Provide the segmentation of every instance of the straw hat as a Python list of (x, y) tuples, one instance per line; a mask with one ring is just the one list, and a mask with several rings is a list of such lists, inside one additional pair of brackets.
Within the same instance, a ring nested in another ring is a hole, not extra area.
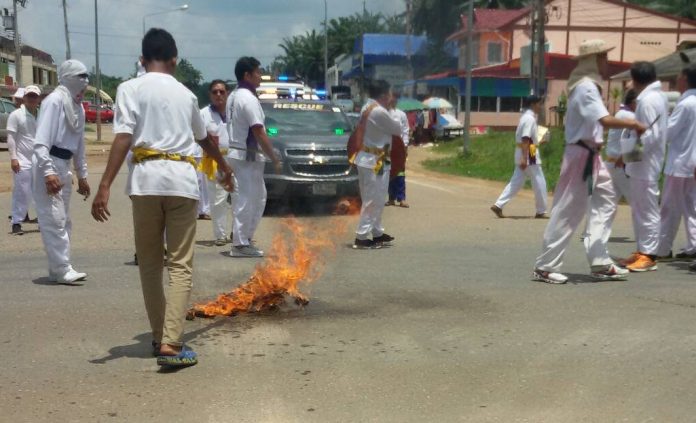
[(604, 40), (598, 39), (593, 39), (589, 40), (586, 40), (581, 43), (578, 49), (578, 54), (575, 59), (583, 58), (592, 55), (597, 55), (601, 54), (606, 53), (614, 49), (616, 47), (609, 47)]

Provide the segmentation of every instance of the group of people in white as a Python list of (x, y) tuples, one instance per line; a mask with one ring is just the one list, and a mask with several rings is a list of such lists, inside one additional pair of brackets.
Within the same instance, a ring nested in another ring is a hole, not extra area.
[[(565, 125), (565, 151), (550, 218), (544, 233), (542, 251), (535, 263), (532, 279), (553, 284), (567, 283), (568, 278), (560, 272), (565, 251), (577, 227), (585, 217), (586, 222), (583, 240), (593, 280), (625, 280), (630, 272), (657, 271), (657, 262), (678, 259), (696, 260), (696, 130), (694, 124), (696, 117), (696, 64), (685, 63), (677, 81), (677, 88), (682, 94), (674, 110), (670, 113), (668, 100), (657, 77), (655, 65), (648, 62), (635, 62), (630, 69), (632, 86), (625, 94), (623, 103), (615, 116), (610, 116), (601, 95), (603, 78), (608, 77), (608, 52), (613, 49), (602, 40), (587, 40), (580, 45), (577, 66), (571, 74), (568, 85), (568, 106)], [(531, 178), (536, 198), (536, 218), (544, 218), (546, 210), (546, 185), (540, 165), (537, 116), (543, 104), (543, 98), (530, 96), (516, 132), (516, 166), (512, 179), (491, 209), (499, 217), (504, 217), (502, 208), (519, 190), (527, 177)], [(606, 249), (621, 196), (630, 203), (636, 246), (635, 252), (625, 259), (614, 260)], [(673, 243), (683, 218), (687, 243), (680, 253), (672, 254)], [(604, 160), (600, 153), (604, 145), (603, 130), (609, 129)], [(659, 185), (662, 174), (664, 183), (661, 195)]]

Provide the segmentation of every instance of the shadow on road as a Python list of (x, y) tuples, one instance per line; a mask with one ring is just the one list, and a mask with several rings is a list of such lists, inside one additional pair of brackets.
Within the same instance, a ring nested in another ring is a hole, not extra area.
[(71, 287), (80, 287), (84, 285), (84, 283), (59, 283), (55, 281), (51, 281), (48, 277), (41, 277), (36, 279), (32, 280), (33, 283), (37, 285), (52, 286), (58, 287), (61, 286), (66, 287), (64, 286)]
[(339, 215), (352, 214), (351, 211), (360, 209), (360, 198), (354, 198), (340, 199), (332, 198), (293, 198), (285, 200), (268, 200), (264, 214), (266, 216), (282, 217), (291, 215), (301, 217), (310, 216)]

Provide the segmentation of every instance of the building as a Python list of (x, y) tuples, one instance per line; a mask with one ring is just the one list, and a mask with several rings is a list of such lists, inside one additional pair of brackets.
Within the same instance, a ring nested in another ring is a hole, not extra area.
[(16, 73), (15, 69), (15, 56), (14, 41), (4, 36), (0, 36), (0, 83), (0, 96), (7, 97), (11, 96), (16, 90), (17, 86), (24, 86), (33, 84), (41, 86), (43, 91), (48, 91), (47, 88), (52, 88), (58, 84), (57, 77), (57, 69), (53, 59), (50, 54), (28, 45), (22, 45), (21, 49), (22, 57), (22, 81), (18, 84), (15, 78)]

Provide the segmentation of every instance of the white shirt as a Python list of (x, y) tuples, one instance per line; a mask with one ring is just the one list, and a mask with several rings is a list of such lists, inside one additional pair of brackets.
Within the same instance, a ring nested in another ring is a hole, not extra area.
[(401, 137), (405, 146), (408, 146), (409, 142), (410, 134), (410, 129), (407, 116), (405, 112), (398, 109), (394, 109), (390, 112), (399, 120), (401, 127)]
[(208, 132), (219, 137), (219, 142), (218, 146), (221, 150), (229, 148), (229, 137), (227, 127), (227, 119), (216, 110), (214, 110), (210, 105), (200, 109), (200, 114)]
[[(527, 109), (523, 113), (518, 124), (515, 135), (515, 139), (516, 145), (522, 144), (524, 138), (530, 138), (537, 148), (536, 151), (536, 164), (541, 165), (541, 158), (539, 153), (537, 116), (531, 109)], [(516, 167), (521, 163), (523, 151), (519, 146), (516, 146), (514, 159)]]
[(34, 157), (39, 174), (45, 176), (58, 174), (53, 165), (54, 157), (49, 154), (50, 148), (54, 146), (68, 150), (73, 153), (73, 162), (78, 178), (82, 179), (87, 177), (87, 166), (85, 158), (84, 125), (84, 111), (81, 106), (75, 107), (80, 115), (78, 122), (78, 128), (74, 131), (67, 125), (61, 93), (54, 91), (41, 102), (41, 112), (37, 120), (37, 126), (34, 147)]
[[(610, 128), (608, 132), (606, 147), (606, 157), (617, 158), (622, 155), (620, 142), (624, 129), (620, 128)], [(629, 109), (622, 105), (620, 110), (614, 115), (618, 119), (635, 119), (635, 113)]]
[[(142, 76), (119, 84), (116, 97), (113, 130), (115, 134), (123, 133), (132, 135), (132, 148), (139, 147), (187, 156), (193, 156), (196, 144), (194, 139), (201, 140), (207, 137), (205, 124), (201, 118), (196, 96), (172, 76), (164, 73), (149, 72)], [(161, 160), (152, 160), (135, 164), (130, 171), (126, 190), (128, 195), (140, 195), (177, 196), (195, 199), (199, 199), (199, 193), (196, 170), (190, 163), (181, 161)]]
[(21, 104), (20, 108), (12, 112), (9, 116), (7, 122), (7, 140), (9, 153), (12, 160), (18, 160), (21, 169), (26, 170), (32, 168), (32, 158), (37, 125), (36, 118)]
[(668, 130), (667, 141), (669, 144), (668, 154), (664, 172), (667, 175), (678, 177), (690, 178), (694, 176), (694, 171), (696, 167), (696, 89), (689, 89), (681, 96), (668, 121)]
[(668, 100), (662, 90), (660, 81), (655, 81), (644, 89), (637, 98), (636, 119), (647, 126), (652, 124), (659, 115), (659, 119), (640, 138), (643, 144), (643, 154), (642, 161), (626, 163), (625, 171), (628, 176), (650, 181), (658, 181), (665, 156), (668, 116)]
[[(396, 118), (385, 108), (378, 104), (375, 108), (372, 109), (368, 117), (364, 137), (363, 146), (384, 149), (387, 145), (391, 149), (392, 136), (401, 136), (401, 122)], [(372, 168), (376, 165), (377, 159), (377, 155), (363, 151), (360, 151), (357, 155), (355, 162), (356, 166)], [(372, 103), (368, 102), (365, 106)]]
[[(247, 138), (252, 135), (251, 129), (256, 126), (264, 126), (265, 115), (258, 99), (250, 90), (243, 88), (238, 88), (229, 95), (226, 108), (228, 125), (227, 129), (230, 136), (230, 140), (228, 157), (240, 160), (246, 160)], [(256, 161), (268, 161), (262, 153), (260, 145), (256, 154)]]
[(565, 129), (565, 135), (566, 143), (571, 144), (582, 140), (588, 142), (594, 141), (595, 144), (603, 144), (603, 128), (599, 121), (601, 118), (610, 115), (605, 106), (598, 88), (592, 81), (587, 80), (577, 85), (570, 93), (568, 100)]

